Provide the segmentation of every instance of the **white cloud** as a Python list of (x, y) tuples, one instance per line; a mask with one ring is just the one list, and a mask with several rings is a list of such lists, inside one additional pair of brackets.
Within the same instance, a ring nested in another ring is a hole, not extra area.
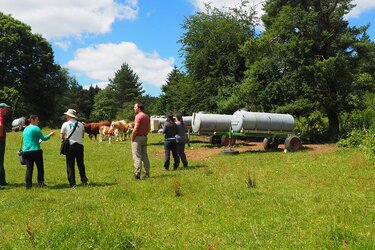
[(65, 51), (65, 52), (70, 48), (71, 44), (71, 42), (67, 40), (65, 41), (56, 41), (54, 44), (58, 47), (59, 47)]
[(353, 4), (357, 4), (356, 5), (348, 15), (349, 18), (357, 18), (359, 17), (361, 13), (368, 11), (372, 9), (375, 9), (375, 1), (373, 0), (354, 0), (353, 3)]
[(10, 14), (15, 18), (31, 26), (33, 32), (42, 34), (46, 39), (59, 39), (69, 37), (79, 37), (86, 34), (103, 34), (111, 31), (111, 26), (116, 20), (127, 19), (136, 19), (139, 9), (137, 0), (126, 0), (125, 3), (120, 3), (113, 0), (0, 0), (1, 12), (6, 14)]
[[(191, 3), (200, 11), (204, 11), (205, 9), (205, 3), (209, 4), (213, 7), (220, 8), (218, 9), (225, 7), (233, 7), (238, 6), (241, 1), (239, 0), (190, 0)], [(361, 13), (368, 11), (372, 9), (375, 9), (375, 1), (373, 0), (354, 0), (353, 3), (356, 4), (356, 7), (352, 9), (352, 10), (348, 15), (348, 17), (351, 17), (358, 18)], [(251, 0), (249, 2), (250, 6), (255, 6), (255, 8), (257, 12), (257, 16), (260, 16), (265, 12), (261, 9), (263, 8), (263, 4), (266, 0), (255, 0), (251, 1)]]
[(66, 66), (75, 73), (80, 74), (84, 74), (93, 79), (101, 81), (106, 81), (110, 78), (114, 78), (115, 72), (120, 68), (122, 64), (126, 62), (139, 77), (141, 82), (147, 83), (159, 87), (164, 84), (168, 74), (172, 71), (173, 68), (174, 58), (161, 59), (157, 52), (147, 53), (140, 50), (134, 43), (127, 42), (123, 42), (118, 44), (109, 43), (105, 44), (101, 44), (77, 50), (74, 59), (68, 62)]

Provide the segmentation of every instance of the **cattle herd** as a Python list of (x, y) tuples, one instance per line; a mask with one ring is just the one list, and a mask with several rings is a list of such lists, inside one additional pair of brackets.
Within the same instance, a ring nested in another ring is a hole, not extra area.
[(97, 139), (97, 135), (99, 135), (99, 143), (100, 143), (104, 140), (108, 140), (110, 145), (114, 140), (119, 141), (124, 141), (128, 135), (130, 135), (134, 126), (134, 122), (128, 123), (127, 123), (123, 120), (119, 120), (121, 121), (116, 121), (108, 122), (108, 121), (88, 123), (84, 123), (83, 122), (85, 131), (88, 135), (91, 140), (94, 136), (96, 140)]

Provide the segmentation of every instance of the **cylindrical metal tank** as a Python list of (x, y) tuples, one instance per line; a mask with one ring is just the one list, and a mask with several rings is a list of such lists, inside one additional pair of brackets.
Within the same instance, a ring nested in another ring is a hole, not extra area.
[(233, 114), (231, 120), (231, 124), (232, 130), (236, 132), (257, 131), (270, 131), (287, 132), (291, 132), (294, 127), (294, 120), (293, 116), (288, 114), (266, 113), (256, 112), (238, 111)]
[(201, 134), (207, 134), (215, 132), (224, 132), (229, 130), (231, 125), (231, 115), (215, 114), (210, 114), (194, 113), (192, 117), (192, 130), (197, 133), (198, 132)]
[(192, 128), (192, 116), (184, 116), (182, 117), (183, 119), (184, 125), (186, 130), (188, 130)]

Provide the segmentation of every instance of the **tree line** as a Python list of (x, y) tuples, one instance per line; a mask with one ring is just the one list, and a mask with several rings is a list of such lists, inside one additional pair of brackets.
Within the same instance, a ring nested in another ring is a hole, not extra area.
[[(351, 0), (335, 0), (289, 1), (269, 0), (264, 3), (264, 14), (259, 21), (254, 10), (245, 0), (239, 7), (220, 10), (207, 5), (206, 10), (187, 17), (181, 25), (184, 31), (179, 41), (181, 45), (180, 55), (184, 60), (183, 68), (175, 68), (170, 72), (159, 97), (146, 96), (138, 76), (125, 61), (105, 89), (99, 89), (96, 85), (84, 90), (68, 71), (54, 62), (51, 45), (38, 34), (33, 34), (30, 27), (0, 12), (0, 99), (8, 102), (12, 105), (15, 118), (28, 113), (36, 113), (52, 127), (63, 121), (61, 115), (68, 107), (77, 109), (84, 120), (133, 119), (132, 105), (136, 101), (144, 102), (150, 114), (161, 115), (169, 113), (190, 115), (194, 112), (201, 111), (230, 114), (241, 108), (259, 112), (291, 113), (297, 120), (297, 130), (313, 140), (336, 140), (353, 129), (361, 127), (375, 128), (374, 108), (375, 102), (375, 45), (366, 32), (369, 26), (351, 27), (344, 16), (354, 7)], [(262, 31), (257, 30), (261, 23)]]

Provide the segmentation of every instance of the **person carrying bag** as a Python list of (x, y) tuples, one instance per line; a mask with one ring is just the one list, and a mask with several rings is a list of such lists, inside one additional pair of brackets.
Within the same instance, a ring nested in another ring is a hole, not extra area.
[(75, 131), (77, 127), (78, 123), (78, 120), (75, 124), (73, 131), (72, 131), (68, 137), (68, 138), (62, 140), (62, 142), (60, 148), (60, 155), (67, 155), (69, 153), (70, 147), (70, 140), (69, 140), (72, 135)]

